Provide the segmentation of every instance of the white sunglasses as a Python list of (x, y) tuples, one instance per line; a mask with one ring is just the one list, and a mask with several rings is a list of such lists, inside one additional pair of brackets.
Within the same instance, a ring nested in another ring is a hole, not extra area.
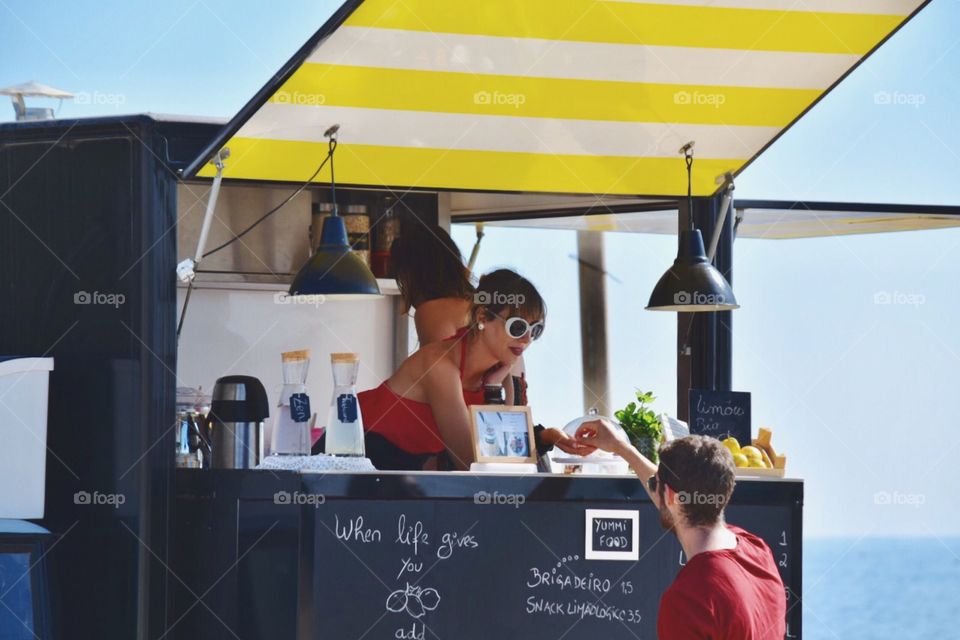
[(504, 319), (498, 314), (493, 314), (505, 322), (505, 327), (508, 334), (515, 339), (521, 339), (529, 332), (533, 341), (538, 340), (541, 336), (544, 330), (544, 321), (538, 321), (532, 324), (528, 323), (524, 318), (515, 316)]

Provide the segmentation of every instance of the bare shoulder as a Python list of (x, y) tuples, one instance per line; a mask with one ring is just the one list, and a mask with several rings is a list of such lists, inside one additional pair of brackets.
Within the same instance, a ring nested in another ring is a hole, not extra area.
[(437, 298), (421, 303), (417, 308), (417, 313), (425, 312), (429, 313), (438, 312), (449, 312), (452, 310), (462, 310), (465, 316), (471, 305), (470, 301), (466, 299), (455, 297), (446, 297), (442, 298)]
[(422, 347), (404, 361), (395, 375), (411, 380), (419, 380), (448, 375), (452, 372), (456, 377), (459, 372), (453, 348), (457, 344), (453, 341), (444, 341), (426, 345)]
[(414, 355), (420, 355), (419, 367), (422, 367), (422, 374), (432, 377), (437, 375), (444, 376), (452, 371), (455, 375), (459, 374), (458, 364), (455, 358), (459, 352), (457, 348), (459, 342), (451, 340), (432, 343), (424, 346)]
[(416, 308), (415, 321), (422, 343), (427, 344), (442, 340), (452, 335), (461, 327), (468, 323), (471, 304), (468, 300), (457, 298), (439, 298), (421, 304)]

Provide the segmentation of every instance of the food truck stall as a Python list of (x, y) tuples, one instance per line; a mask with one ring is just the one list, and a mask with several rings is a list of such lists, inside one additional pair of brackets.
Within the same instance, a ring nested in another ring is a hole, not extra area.
[[(781, 238), (959, 226), (958, 211), (943, 207), (742, 201), (730, 197), (736, 175), (923, 6), (920, 1), (779, 3), (621, 2), (453, 3), (350, 1), (340, 8), (229, 123), (147, 116), (0, 125), (0, 152), (6, 301), (0, 316), (2, 354), (52, 356), (43, 524), (52, 534), (43, 553), (52, 594), (49, 619), (36, 628), (109, 637), (339, 638), (655, 637), (658, 598), (686, 560), (635, 476), (610, 474), (444, 472), (335, 469), (182, 468), (179, 403), (203, 405), (218, 379), (239, 374), (260, 380), (273, 413), (282, 387), (281, 352), (310, 349), (315, 362), (306, 389), (318, 410), (333, 393), (330, 353), (358, 353), (361, 389), (377, 385), (417, 346), (388, 272), (375, 279), (376, 297), (305, 299), (290, 295), (292, 282), (316, 250), (334, 198), (342, 213), (364, 218), (369, 252), (378, 228), (395, 215), (399, 233), (427, 225), (475, 224), (577, 229), (582, 257), (603, 251), (596, 234), (614, 228), (643, 233), (700, 233), (716, 270), (732, 283), (733, 237)], [(775, 475), (739, 479), (727, 519), (762, 536), (773, 551), (786, 588), (788, 637), (801, 637), (803, 481)], [(732, 392), (732, 310), (680, 311), (677, 322), (677, 399), (674, 417), (692, 423), (690, 391)], [(601, 387), (607, 376), (603, 305), (585, 305), (583, 379)], [(595, 272), (584, 266), (579, 285), (584, 299), (599, 291)], [(692, 177), (686, 171), (681, 148), (692, 140), (696, 156)], [(335, 136), (336, 196), (326, 162)], [(259, 365), (239, 371), (233, 365), (251, 353)]]

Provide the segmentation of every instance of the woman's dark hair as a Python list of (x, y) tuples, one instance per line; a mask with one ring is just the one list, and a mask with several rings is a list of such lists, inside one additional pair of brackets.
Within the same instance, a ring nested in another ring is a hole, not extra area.
[(399, 236), (391, 245), (391, 258), (398, 286), (406, 311), (425, 302), (440, 298), (454, 298), (471, 299), (474, 290), (469, 271), (465, 265), (459, 248), (447, 232), (438, 226), (417, 227)]
[(498, 315), (505, 318), (516, 314), (533, 321), (546, 319), (546, 307), (543, 299), (535, 287), (530, 281), (510, 269), (498, 269), (482, 276), (473, 296), (473, 305), (470, 318), (475, 319), (477, 309), (483, 307), (489, 313)]

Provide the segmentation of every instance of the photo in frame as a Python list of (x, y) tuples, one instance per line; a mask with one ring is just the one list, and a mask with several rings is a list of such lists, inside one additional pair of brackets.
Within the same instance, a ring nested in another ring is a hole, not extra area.
[(471, 437), (476, 462), (515, 463), (536, 463), (536, 455), (533, 426), (529, 406), (483, 405), (469, 405), (471, 420)]

